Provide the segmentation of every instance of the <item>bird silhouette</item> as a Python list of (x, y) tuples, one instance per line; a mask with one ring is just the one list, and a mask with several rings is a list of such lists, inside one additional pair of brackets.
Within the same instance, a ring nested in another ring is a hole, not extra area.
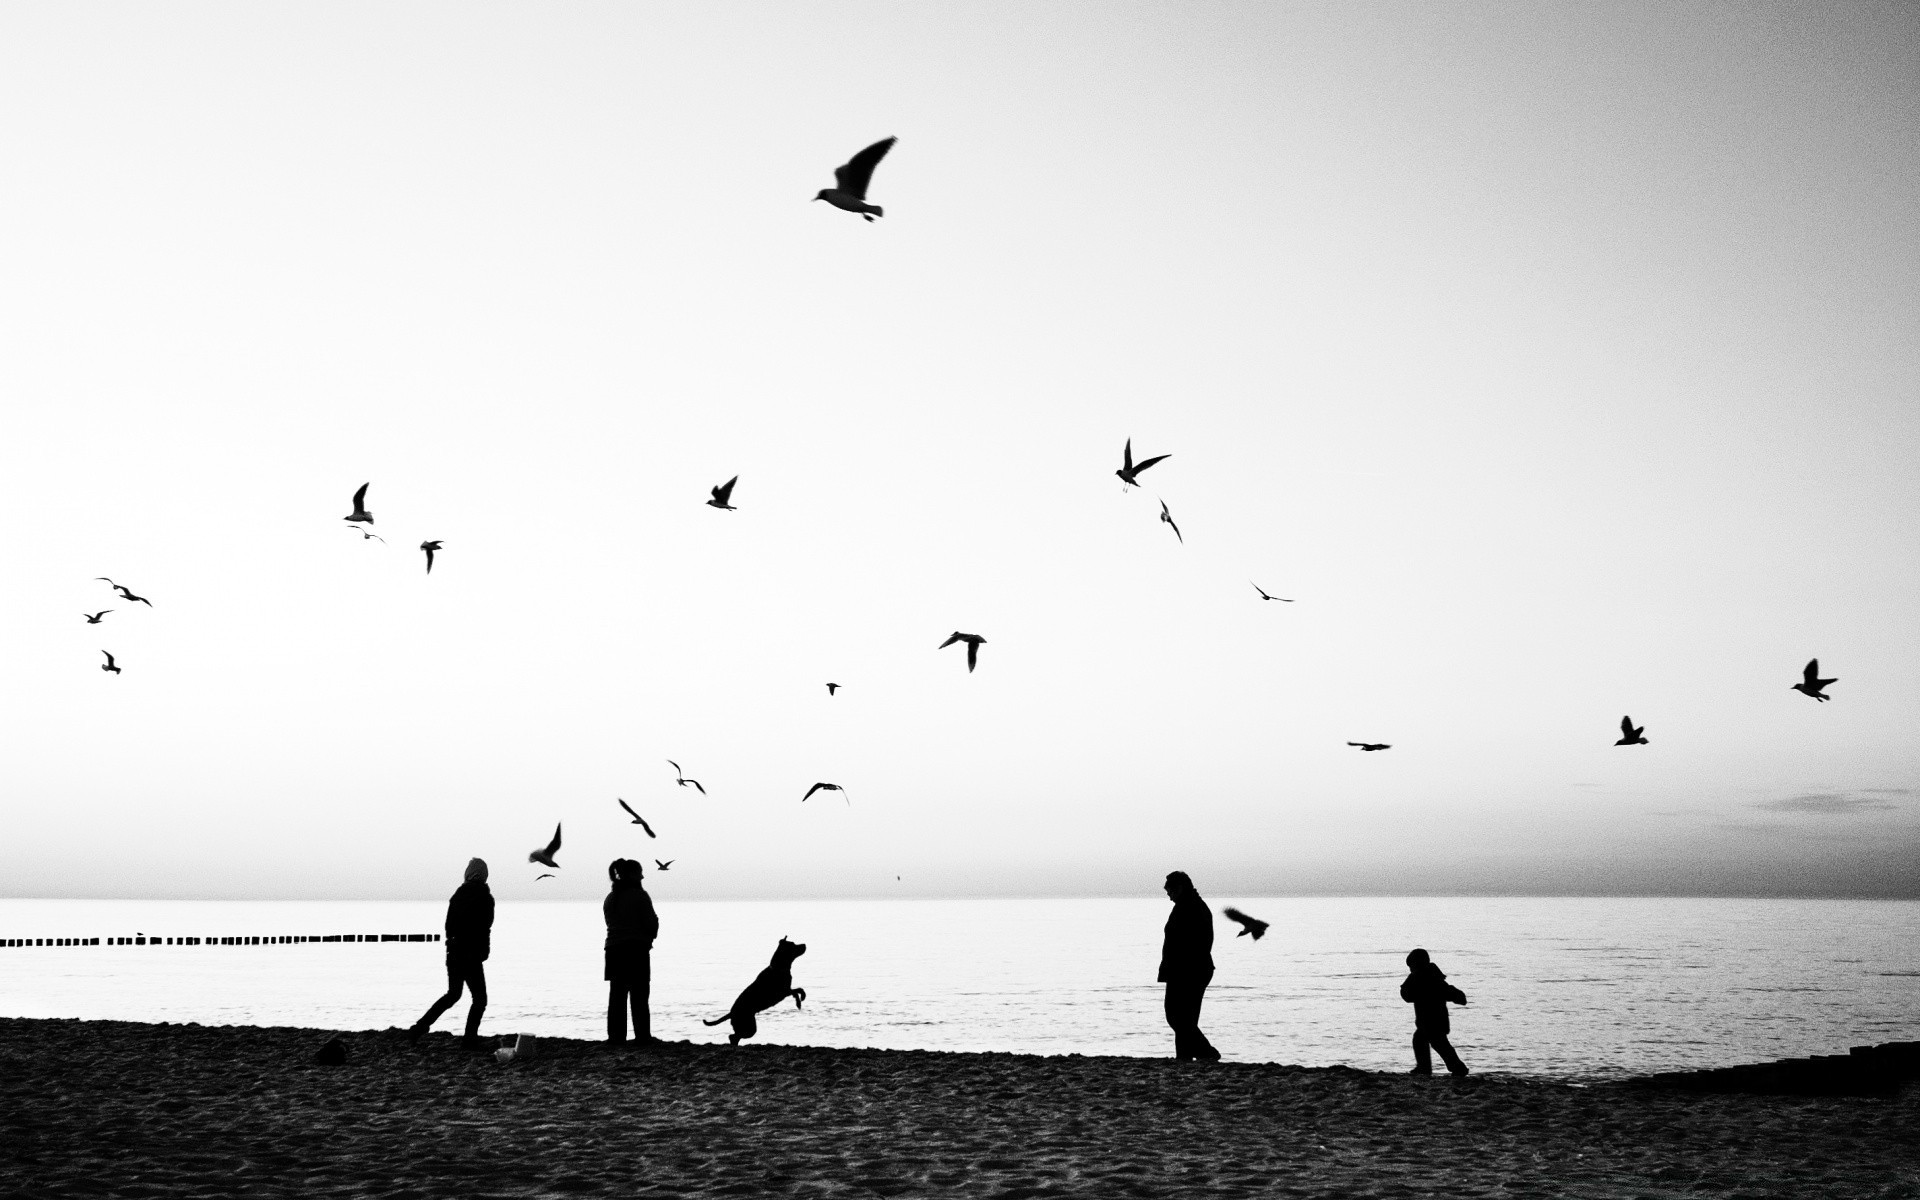
[(850, 807), (850, 801), (845, 794), (845, 790), (841, 785), (827, 782), (816, 782), (803, 797), (803, 802), (809, 799), (816, 791), (827, 790), (841, 792), (844, 800)]
[(1346, 745), (1359, 747), (1364, 751), (1381, 751), (1391, 748), (1391, 744), (1353, 742), (1349, 741)]
[(1277, 597), (1267, 593), (1256, 584), (1249, 581), (1259, 594), (1263, 600), (1272, 601), (1295, 602), (1289, 599)]
[(965, 642), (967, 646), (967, 664), (970, 674), (975, 669), (979, 647), (985, 640), (982, 636), (955, 631), (937, 648), (944, 648), (957, 642)]
[(370, 483), (363, 483), (355, 493), (353, 499), (354, 511), (344, 519), (350, 522), (363, 522), (369, 525), (373, 523), (373, 516), (364, 506), (364, 498)]
[(825, 684), (830, 696), (833, 696), (841, 685), (834, 682), (829, 682)]
[(633, 819), (632, 823), (640, 825), (649, 838), (656, 838), (657, 836), (646, 821), (622, 799), (617, 798), (619, 804)]
[(551, 873), (542, 873), (536, 876), (536, 880), (557, 877)]
[(420, 543), (420, 549), (424, 551), (426, 556), (426, 573), (430, 575), (433, 565), (435, 552), (442, 548), (442, 540), (431, 540)]
[(655, 859), (657, 869), (663, 872), (668, 870), (673, 862), (678, 860), (669, 860), (663, 861)]
[(1613, 744), (1620, 746), (1650, 744), (1643, 736), (1644, 726), (1637, 727), (1632, 724), (1630, 716), (1623, 716), (1620, 725), (1622, 736)]
[(1169, 455), (1159, 455), (1145, 460), (1137, 464), (1132, 461), (1130, 437), (1123, 448), (1123, 466), (1114, 473), (1122, 479), (1124, 485), (1138, 486), (1137, 474), (1171, 456)]
[(103, 671), (117, 674), (121, 673), (121, 669), (116, 665), (114, 657), (111, 653), (103, 650), (102, 653), (105, 655), (106, 661), (101, 668)]
[(97, 580), (109, 582), (122, 598), (130, 602), (139, 602), (152, 607), (151, 602), (145, 598), (134, 594), (126, 587), (117, 583), (106, 577), (96, 577)]
[(1818, 659), (1811, 659), (1806, 665), (1803, 672), (1803, 682), (1791, 686), (1793, 690), (1797, 690), (1817, 701), (1824, 702), (1832, 698), (1823, 694), (1823, 688), (1838, 681), (1834, 678), (1818, 678)]
[(86, 623), (91, 624), (96, 624), (101, 623), (101, 618), (108, 613), (116, 610), (102, 610), (96, 613), (90, 614), (83, 613)]
[(1177, 539), (1183, 544), (1184, 539), (1177, 525), (1174, 521), (1165, 502), (1161, 499), (1161, 509), (1160, 520), (1169, 525), (1176, 534)]
[(672, 760), (666, 760), (675, 768), (677, 785), (682, 787), (692, 785), (703, 795), (707, 794), (699, 781), (685, 777), (679, 765)]
[(865, 198), (874, 170), (896, 141), (896, 137), (887, 137), (861, 150), (845, 164), (835, 169), (836, 187), (821, 190), (814, 199), (823, 200), (840, 209), (859, 214), (868, 222), (884, 214), (882, 207), (868, 204)]
[(373, 532), (369, 529), (363, 529), (357, 526), (350, 526), (349, 529), (360, 534), (364, 540), (380, 540), (385, 543), (384, 537)]
[(735, 506), (731, 505), (730, 500), (731, 493), (739, 478), (737, 474), (723, 484), (711, 488), (711, 499), (705, 503), (710, 506), (730, 511), (735, 510)]
[(1260, 939), (1269, 927), (1269, 923), (1250, 916), (1233, 907), (1227, 907), (1222, 910), (1224, 916), (1242, 926), (1236, 937), (1250, 935), (1256, 941)]
[(528, 861), (555, 868), (560, 870), (560, 866), (554, 858), (561, 846), (561, 825), (557, 822), (555, 832), (551, 841), (544, 849), (537, 849), (529, 853)]

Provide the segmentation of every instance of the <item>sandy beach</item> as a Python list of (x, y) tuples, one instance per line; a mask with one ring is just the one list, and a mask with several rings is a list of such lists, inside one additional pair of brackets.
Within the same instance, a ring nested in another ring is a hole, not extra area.
[(350, 1061), (331, 1068), (310, 1061), (330, 1033), (299, 1029), (0, 1019), (0, 1194), (27, 1196), (644, 1196), (777, 1195), (1157, 1196), (1920, 1197), (1920, 1096), (1910, 1084), (1895, 1098), (1720, 1096), (1500, 1077), (1426, 1078), (1264, 1064), (1179, 1064), (1163, 1060), (962, 1054), (666, 1043), (647, 1053), (583, 1042), (541, 1041), (533, 1058), (501, 1064), (439, 1032), (412, 1046), (397, 1030), (343, 1034)]

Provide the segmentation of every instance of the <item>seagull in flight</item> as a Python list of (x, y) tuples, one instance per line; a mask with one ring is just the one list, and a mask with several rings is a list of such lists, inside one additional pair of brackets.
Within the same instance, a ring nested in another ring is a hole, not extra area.
[(1142, 471), (1171, 456), (1169, 455), (1159, 455), (1135, 464), (1132, 459), (1130, 437), (1123, 448), (1123, 466), (1115, 472), (1126, 485), (1138, 486), (1137, 474)]
[(134, 594), (127, 587), (118, 584), (106, 577), (96, 577), (97, 580), (109, 582), (112, 587), (119, 593), (122, 598), (130, 602), (139, 602), (152, 607), (151, 602), (145, 598)]
[(536, 876), (536, 880), (557, 877), (551, 873), (542, 873)]
[(704, 788), (699, 781), (685, 777), (679, 765), (672, 760), (666, 760), (675, 768), (677, 785), (682, 787), (690, 785), (695, 787), (702, 795), (706, 795)]
[(944, 648), (957, 642), (965, 642), (967, 646), (967, 658), (968, 670), (971, 674), (976, 667), (979, 647), (985, 640), (983, 636), (955, 631), (950, 637), (937, 648)]
[(1622, 736), (1613, 744), (1620, 746), (1650, 744), (1643, 736), (1645, 726), (1633, 726), (1630, 716), (1623, 716), (1620, 725)]
[(363, 529), (356, 526), (349, 527), (352, 531), (360, 533), (364, 540), (380, 540), (385, 543), (384, 537), (374, 533), (369, 529)]
[(1350, 741), (1345, 744), (1357, 747), (1368, 752), (1385, 750), (1391, 748), (1391, 744), (1354, 742)]
[(861, 215), (868, 222), (884, 215), (882, 207), (866, 203), (866, 194), (875, 168), (897, 141), (897, 137), (887, 137), (863, 149), (845, 164), (835, 169), (836, 187), (819, 191), (814, 199), (826, 201), (838, 208)]
[(1256, 941), (1260, 939), (1269, 927), (1269, 923), (1250, 916), (1233, 907), (1227, 907), (1222, 910), (1224, 916), (1242, 926), (1236, 937), (1250, 935)]
[(669, 860), (663, 861), (655, 859), (657, 869), (663, 872), (668, 870), (673, 862), (678, 860)]
[(361, 522), (371, 525), (373, 521), (373, 516), (364, 506), (364, 498), (370, 483), (363, 483), (355, 493), (353, 499), (354, 511), (344, 519), (349, 522)]
[(829, 682), (825, 684), (830, 696), (833, 696), (841, 685), (834, 682)]
[(426, 573), (430, 575), (433, 565), (435, 552), (442, 548), (442, 540), (431, 540), (420, 543), (420, 549), (424, 551), (426, 556)]
[(710, 506), (730, 511), (734, 511), (737, 507), (730, 504), (731, 493), (739, 477), (736, 475), (724, 483), (711, 489), (711, 499), (705, 503)]
[(826, 782), (816, 782), (803, 797), (803, 802), (809, 799), (816, 791), (827, 790), (841, 792), (844, 800), (850, 807), (850, 800), (846, 797), (844, 788), (838, 784)]
[(646, 821), (622, 799), (617, 798), (619, 804), (633, 819), (632, 823), (640, 825), (649, 838), (656, 838), (657, 836)]
[(1256, 584), (1249, 581), (1259, 594), (1263, 600), (1271, 601), (1294, 602), (1290, 599), (1273, 596), (1267, 593)]
[(1827, 685), (1837, 682), (1836, 678), (1818, 678), (1818, 659), (1811, 659), (1806, 665), (1803, 671), (1803, 682), (1791, 686), (1793, 690), (1797, 690), (1818, 701), (1824, 702), (1832, 698), (1822, 692)]
[(537, 849), (529, 853), (527, 861), (559, 869), (561, 865), (556, 862), (554, 857), (561, 846), (561, 826), (557, 823), (555, 832), (551, 841), (544, 849)]
[(106, 661), (101, 667), (103, 671), (117, 674), (121, 673), (121, 669), (116, 665), (114, 657), (111, 653), (103, 650), (102, 653), (105, 655)]
[(1160, 520), (1169, 525), (1176, 534), (1177, 539), (1183, 544), (1184, 540), (1177, 525), (1174, 521), (1165, 502), (1161, 499), (1161, 509)]
[(101, 623), (101, 618), (107, 613), (116, 610), (102, 610), (96, 613), (90, 614), (82, 614), (87, 624), (97, 624)]

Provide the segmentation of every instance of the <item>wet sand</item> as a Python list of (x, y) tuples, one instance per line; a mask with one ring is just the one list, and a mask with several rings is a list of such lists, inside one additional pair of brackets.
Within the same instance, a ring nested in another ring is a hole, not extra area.
[(582, 1042), (542, 1041), (533, 1059), (501, 1064), (439, 1032), (413, 1046), (397, 1031), (344, 1034), (350, 1061), (334, 1068), (310, 1062), (327, 1031), (0, 1018), (0, 1193), (9, 1196), (908, 1196), (1267, 1197), (1321, 1196), (1674, 1197), (1685, 1196), (1920, 1197), (1920, 1091), (1910, 1084), (1895, 1098), (1720, 1096), (1482, 1076), (1459, 1080), (1259, 1064), (1178, 1064), (1168, 1060), (988, 1055), (670, 1043), (647, 1053)]

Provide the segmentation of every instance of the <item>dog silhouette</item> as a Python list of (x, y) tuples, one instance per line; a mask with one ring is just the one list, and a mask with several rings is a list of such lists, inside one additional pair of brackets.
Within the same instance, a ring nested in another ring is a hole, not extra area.
[(791, 995), (799, 1011), (806, 996), (804, 989), (794, 988), (791, 976), (791, 965), (795, 959), (807, 951), (806, 945), (793, 942), (784, 937), (779, 942), (769, 964), (737, 998), (727, 1015), (701, 1022), (708, 1027), (731, 1021), (733, 1031), (729, 1036), (729, 1045), (738, 1045), (741, 1040), (755, 1036), (757, 1029), (756, 1014), (772, 1007)]

